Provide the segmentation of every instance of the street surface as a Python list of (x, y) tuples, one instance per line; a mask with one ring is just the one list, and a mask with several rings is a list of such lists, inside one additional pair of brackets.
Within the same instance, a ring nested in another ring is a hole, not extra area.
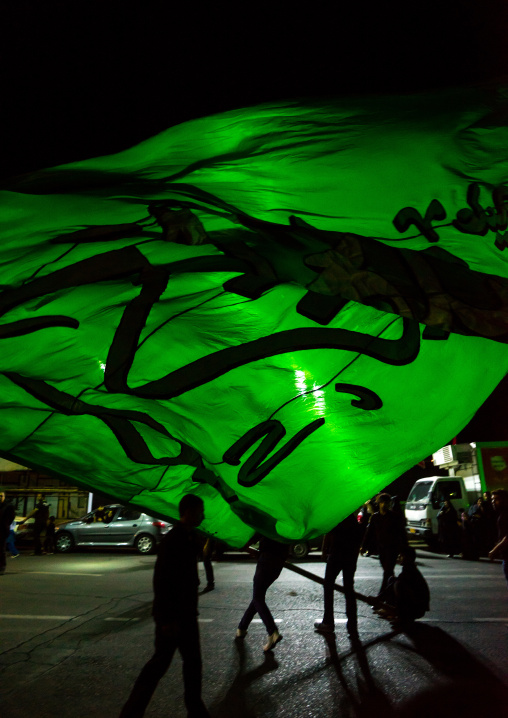
[[(200, 624), (204, 669), (203, 696), (213, 718), (331, 718), (335, 716), (377, 718), (459, 717), (508, 716), (508, 592), (500, 564), (451, 559), (419, 549), (417, 562), (431, 589), (431, 611), (409, 633), (396, 633), (364, 603), (359, 603), (359, 629), (362, 647), (353, 650), (346, 634), (343, 594), (336, 593), (336, 636), (328, 639), (314, 632), (313, 621), (322, 617), (322, 586), (285, 569), (266, 597), (284, 638), (271, 654), (263, 655), (264, 628), (260, 622), (253, 623), (244, 642), (234, 642), (235, 628), (250, 599), (254, 560), (230, 554), (224, 562), (214, 563), (216, 590), (200, 596)], [(152, 653), (151, 582), (155, 557), (124, 551), (86, 551), (67, 555), (31, 556), (25, 552), (16, 561), (9, 558), (6, 573), (0, 580), (0, 718), (72, 718), (79, 716), (117, 716), (142, 666)], [(178, 655), (157, 690), (145, 716), (186, 716), (182, 698), (181, 662)], [(357, 591), (368, 596), (376, 593), (382, 577), (377, 558), (360, 557), (356, 579)], [(317, 552), (298, 565), (322, 577), (325, 565)]]

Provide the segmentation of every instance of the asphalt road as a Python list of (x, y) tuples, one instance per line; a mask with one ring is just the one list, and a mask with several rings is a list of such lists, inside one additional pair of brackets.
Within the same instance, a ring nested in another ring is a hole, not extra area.
[[(285, 638), (269, 656), (263, 655), (264, 627), (254, 622), (244, 643), (234, 642), (236, 625), (250, 599), (254, 562), (237, 557), (215, 564), (216, 589), (200, 597), (200, 623), (204, 668), (203, 697), (214, 718), (325, 718), (339, 716), (397, 717), (508, 716), (508, 592), (499, 563), (467, 562), (418, 550), (418, 563), (431, 588), (431, 611), (408, 633), (393, 633), (389, 624), (373, 614), (368, 604), (359, 603), (359, 628), (362, 648), (353, 650), (346, 636), (343, 596), (336, 594), (336, 618), (339, 622), (335, 638), (327, 639), (313, 632), (313, 621), (322, 617), (322, 587), (286, 569), (268, 593), (268, 602)], [(9, 559), (6, 575), (0, 578), (0, 718), (64, 718), (117, 715), (138, 673), (152, 651), (153, 625), (150, 615), (153, 558), (132, 553), (87, 551), (75, 554)], [(182, 699), (181, 664), (177, 656), (148, 708), (146, 716), (185, 716)], [(377, 559), (360, 557), (356, 580), (357, 590), (366, 595), (376, 593), (382, 576)], [(317, 554), (299, 565), (319, 576), (324, 576), (324, 564)]]

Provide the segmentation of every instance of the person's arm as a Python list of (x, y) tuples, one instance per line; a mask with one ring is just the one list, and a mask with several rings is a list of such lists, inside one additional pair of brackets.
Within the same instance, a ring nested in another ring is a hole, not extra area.
[(36, 514), (38, 510), (38, 509), (36, 506), (21, 522), (20, 520), (19, 525), (24, 524), (25, 522)]
[(489, 559), (492, 560), (508, 545), (508, 536), (505, 535), (488, 554)]

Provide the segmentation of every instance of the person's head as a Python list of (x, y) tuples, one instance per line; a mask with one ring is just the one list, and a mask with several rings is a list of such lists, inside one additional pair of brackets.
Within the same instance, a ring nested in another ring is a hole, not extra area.
[(476, 502), (477, 506), (482, 507), (483, 503), (483, 498), (478, 498)]
[(497, 489), (492, 492), (492, 502), (493, 506), (496, 511), (500, 511), (508, 508), (508, 491), (501, 489)]
[(179, 510), (180, 522), (191, 528), (199, 526), (202, 522), (204, 518), (204, 504), (201, 498), (193, 494), (186, 494), (181, 500), (179, 504)]
[(445, 497), (447, 498), (444, 498), (444, 507), (448, 508), (452, 507), (451, 499), (449, 497)]
[(490, 503), (492, 499), (491, 492), (489, 491), (485, 491), (483, 494), (483, 499), (488, 502)]
[(52, 523), (56, 522), (55, 521), (55, 516), (49, 516), (49, 521)]
[(380, 513), (386, 513), (390, 508), (391, 498), (390, 494), (386, 493), (380, 493), (377, 498), (377, 505), (378, 503)]
[(414, 565), (416, 558), (416, 552), (413, 547), (408, 545), (403, 550), (401, 553), (401, 562), (403, 566)]
[(5, 502), (6, 498), (6, 495), (4, 491), (0, 491), (0, 503), (1, 503)]

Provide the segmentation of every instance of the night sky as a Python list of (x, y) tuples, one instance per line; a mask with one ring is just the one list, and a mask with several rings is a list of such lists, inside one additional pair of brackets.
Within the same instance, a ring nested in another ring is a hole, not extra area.
[[(2, 3), (0, 37), (2, 101), (0, 117), (1, 179), (47, 166), (120, 151), (175, 124), (201, 116), (271, 100), (373, 93), (411, 93), (432, 88), (465, 85), (508, 76), (508, 4), (503, 0), (463, 0), (459, 3), (415, 2), (407, 3), (335, 2), (248, 4), (224, 4), (156, 2), (23, 2)], [(458, 439), (464, 441), (508, 440), (508, 382), (506, 378)]]

